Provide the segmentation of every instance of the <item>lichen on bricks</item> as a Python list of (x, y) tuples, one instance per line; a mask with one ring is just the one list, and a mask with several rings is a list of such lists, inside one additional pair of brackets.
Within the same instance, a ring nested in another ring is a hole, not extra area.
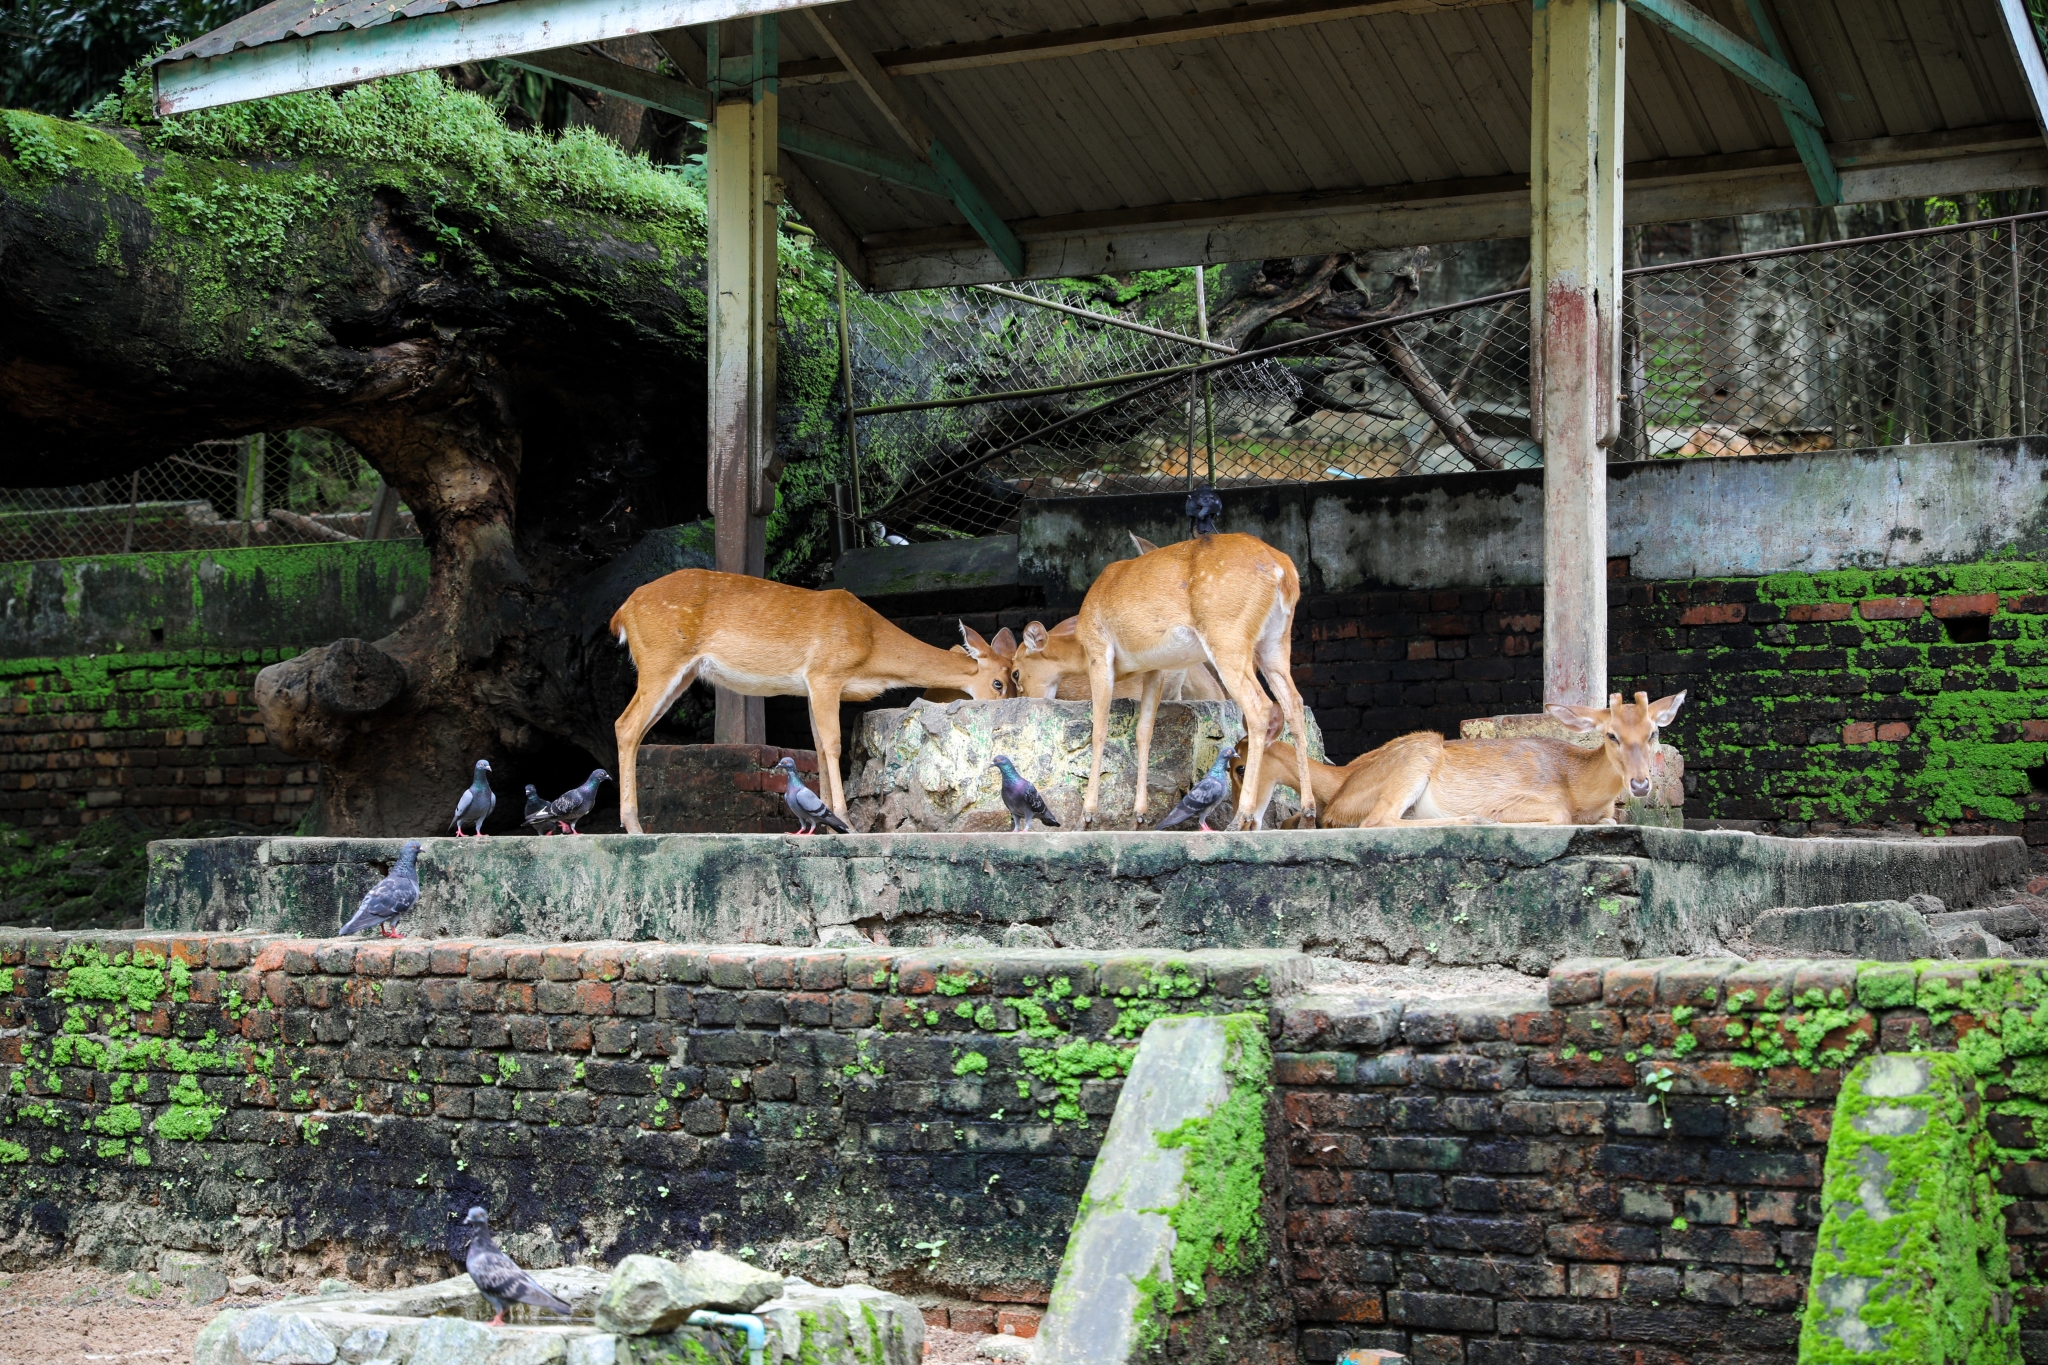
[(1992, 1143), (1984, 1125), (1975, 1077), (1964, 1063), (1947, 1054), (1883, 1054), (1866, 1058), (1846, 1078), (1836, 1107), (1823, 1177), (1823, 1214), (1800, 1341), (1801, 1365), (1868, 1365), (1940, 1362), (1997, 1365), (2020, 1360), (2018, 1326), (2013, 1307), (2003, 1205), (1991, 1185)]

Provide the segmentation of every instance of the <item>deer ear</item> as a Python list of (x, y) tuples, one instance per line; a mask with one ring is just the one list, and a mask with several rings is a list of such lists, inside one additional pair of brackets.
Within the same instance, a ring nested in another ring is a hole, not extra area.
[(1661, 730), (1671, 724), (1677, 712), (1686, 699), (1688, 692), (1683, 691), (1652, 703), (1650, 718), (1653, 724)]
[(1036, 652), (1043, 649), (1047, 641), (1047, 631), (1041, 622), (1034, 621), (1025, 626), (1020, 648), (1025, 651)]
[(991, 650), (997, 657), (1008, 660), (1016, 654), (1017, 644), (1012, 632), (1008, 627), (1002, 628), (990, 643)]
[(991, 651), (987, 641), (977, 632), (962, 622), (958, 622), (964, 643), (964, 652), (977, 661), (987, 656)]
[(1597, 709), (1556, 703), (1548, 703), (1545, 708), (1547, 714), (1574, 731), (1585, 732), (1595, 729), (1599, 723)]
[(1159, 547), (1152, 542), (1139, 536), (1134, 532), (1129, 532), (1130, 537), (1140, 556), (1156, 551)]
[(1078, 627), (1078, 615), (1065, 619), (1056, 625), (1050, 633), (1055, 634), (1073, 635), (1077, 633)]

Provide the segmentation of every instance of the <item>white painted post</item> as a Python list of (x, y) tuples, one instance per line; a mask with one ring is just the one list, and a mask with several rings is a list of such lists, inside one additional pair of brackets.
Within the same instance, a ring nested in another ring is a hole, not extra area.
[[(720, 571), (760, 576), (765, 573), (765, 525), (780, 464), (775, 455), (777, 209), (783, 194), (777, 173), (776, 18), (771, 15), (707, 29), (707, 78), (713, 94), (707, 137), (707, 271), (709, 395), (709, 499), (715, 522), (715, 563)], [(718, 689), (714, 739), (719, 743), (763, 743), (766, 734), (762, 699)], [(720, 28), (733, 37), (751, 27), (750, 51), (740, 58), (723, 55)]]
[(1625, 12), (1621, 0), (1535, 0), (1533, 38), (1531, 221), (1532, 428), (1545, 453), (1545, 701), (1603, 706), (1607, 690), (1606, 461), (1620, 430), (1621, 196)]

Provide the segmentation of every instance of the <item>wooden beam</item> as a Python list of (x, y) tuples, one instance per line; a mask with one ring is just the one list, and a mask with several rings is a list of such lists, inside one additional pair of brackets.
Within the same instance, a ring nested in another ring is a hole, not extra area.
[(795, 161), (785, 157), (779, 160), (779, 171), (790, 203), (805, 224), (815, 232), (818, 239), (864, 289), (869, 287), (871, 266), (857, 234), (844, 220), (819, 187)]
[(796, 7), (802, 0), (521, 0), (517, 3), (488, 4), (317, 34), (309, 38), (291, 37), (210, 57), (190, 57), (158, 63), (153, 69), (158, 113), (167, 115), (269, 96), (355, 83), (378, 77), (707, 23), (717, 20)]
[[(874, 55), (875, 62), (893, 78), (1063, 58), (1176, 43), (1212, 40), (1260, 32), (1390, 14), (1435, 14), (1447, 10), (1513, 2), (1509, 0), (1278, 0), (1274, 3), (1239, 5), (1160, 18), (893, 51)], [(832, 83), (852, 78), (845, 64), (835, 56), (784, 63), (778, 76), (785, 86)]]
[[(1794, 145), (1813, 183), (1820, 206), (1829, 207), (1842, 203), (1842, 191), (1838, 172), (1827, 151), (1823, 129), (1818, 123), (1810, 123), (1780, 102), (1779, 108)], [(1747, 0), (1750, 15), (1766, 54), (1789, 70), (1791, 62), (1777, 35), (1764, 0)]]
[[(1414, 243), (1492, 240), (1529, 234), (1528, 178), (1513, 175), (1390, 187), (1182, 202), (1015, 221), (1010, 225), (1030, 247), (1030, 278), (1053, 278), (1335, 251), (1392, 248)], [(2048, 181), (2048, 150), (2032, 124), (2012, 123), (1829, 145), (1842, 174), (1846, 202), (1868, 202), (2036, 186)], [(1624, 222), (1640, 225), (1816, 205), (1812, 186), (1794, 149), (1779, 149), (1640, 162), (1625, 167)], [(997, 282), (1007, 278), (1000, 263), (965, 227), (950, 225), (866, 234), (862, 242), (874, 272), (871, 288), (889, 290)]]
[[(707, 92), (669, 77), (593, 53), (570, 49), (526, 53), (507, 62), (704, 123), (707, 117)], [(781, 149), (851, 169), (941, 198), (952, 198), (952, 189), (940, 173), (927, 164), (912, 162), (842, 136), (800, 124), (782, 123), (778, 132)]]
[(2001, 19), (2027, 87), (2031, 105), (2044, 138), (2048, 138), (2048, 62), (2044, 62), (2042, 47), (2031, 17), (2027, 0), (1998, 0)]
[(895, 131), (914, 152), (929, 163), (947, 185), (953, 203), (1014, 276), (1025, 273), (1024, 249), (981, 189), (939, 139), (928, 122), (836, 13), (826, 9), (802, 10), (822, 40), (844, 64), (851, 77)]

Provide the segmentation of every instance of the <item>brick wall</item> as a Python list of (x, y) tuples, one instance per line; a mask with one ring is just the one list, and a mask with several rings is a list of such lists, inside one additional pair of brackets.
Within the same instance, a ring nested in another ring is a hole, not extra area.
[(268, 1274), (349, 1272), (379, 1282), (445, 1276), (440, 1249), (451, 1218), (482, 1202), (519, 1249), (608, 1261), (635, 1251), (709, 1244), (824, 1281), (854, 1270), (923, 1295), (942, 1319), (981, 1329), (1005, 1312), (1028, 1328), (1049, 1286), (1139, 1027), (1156, 1013), (1245, 1009), (1301, 965), (1282, 953), (1116, 954), (964, 949), (904, 952), (449, 941), (271, 940), (252, 936), (0, 934), (0, 1207), (0, 1266), (25, 1266), (70, 1253), (122, 1269), (171, 1236)]
[[(1436, 1005), (1310, 1001), (1282, 1007), (1277, 1068), (1292, 1171), (1287, 1232), (1303, 1361), (1328, 1362), (1353, 1345), (1401, 1349), (1418, 1365), (1565, 1365), (1628, 1361), (1792, 1365), (1817, 1227), (1823, 1160), (1844, 1064), (1873, 1049), (1954, 1048), (1960, 1035), (1980, 1033), (1969, 1053), (1987, 1079), (1992, 1134), (2005, 1147), (2033, 1153), (2002, 1170), (2018, 1278), (2037, 1273), (2048, 1253), (2048, 1163), (2032, 1129), (2034, 1042), (2001, 1011), (2048, 998), (2037, 964), (1939, 967), (1672, 960), (1565, 962), (1552, 971), (1547, 1003)], [(2028, 1361), (2048, 1361), (2048, 1332), (2023, 1331)], [(2048, 1290), (2022, 1290), (2024, 1311), (2048, 1307)]]
[(0, 819), (43, 837), (62, 837), (117, 811), (134, 812), (146, 825), (169, 827), (197, 819), (222, 818), (267, 828), (296, 826), (313, 797), (318, 765), (290, 757), (269, 744), (250, 696), (258, 670), (297, 651), (251, 649), (147, 654), (122, 652), (62, 659), (0, 659)]
[[(1613, 689), (1660, 696), (1685, 689), (1689, 699), (1666, 738), (1686, 757), (1689, 819), (1802, 834), (1846, 826), (1914, 826), (1960, 833), (2011, 833), (2048, 846), (2048, 618), (2048, 568), (2020, 560), (1885, 572), (1845, 571), (1760, 578), (1650, 582), (1629, 577), (1628, 560), (1610, 561), (1610, 666)], [(1463, 719), (1541, 709), (1543, 593), (1538, 586), (1371, 592), (1305, 597), (1296, 614), (1294, 674), (1338, 762), (1416, 728), (1457, 735)], [(1014, 609), (963, 618), (986, 635), (1052, 614)], [(940, 645), (958, 639), (953, 617), (899, 621), (916, 636)]]

